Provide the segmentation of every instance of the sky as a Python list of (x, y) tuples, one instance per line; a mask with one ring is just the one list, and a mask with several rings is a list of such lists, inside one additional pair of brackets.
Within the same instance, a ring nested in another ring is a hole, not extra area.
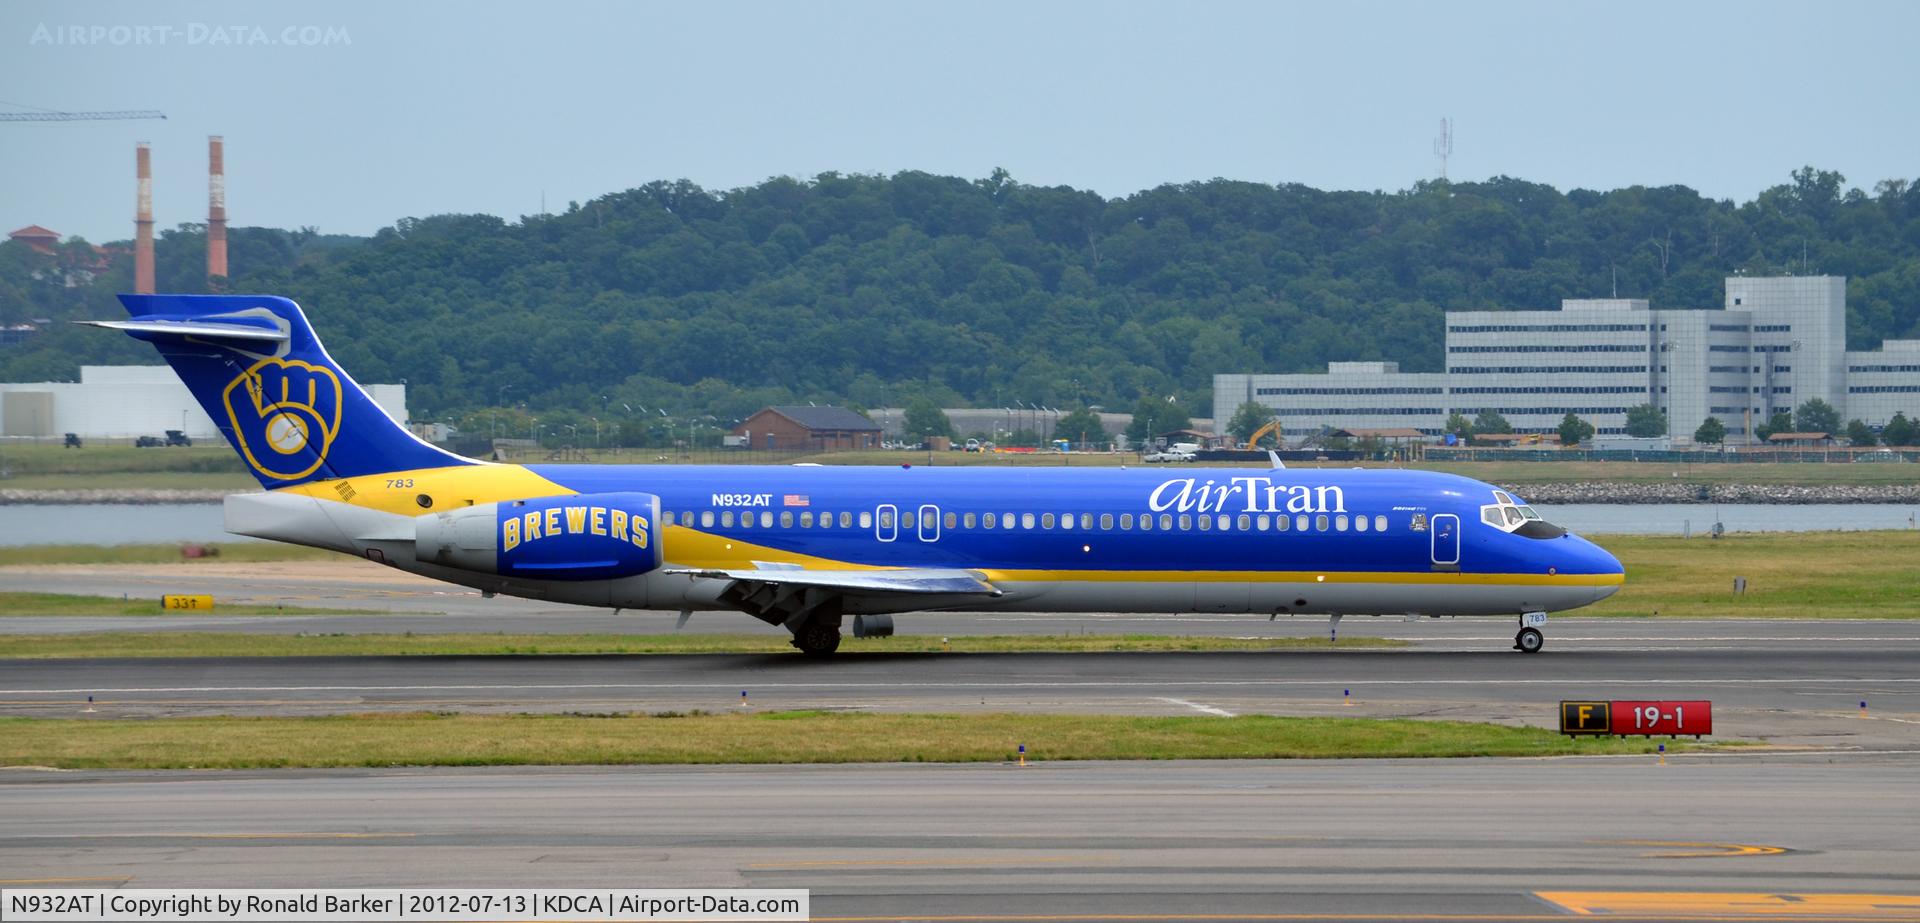
[(1840, 172), (1861, 189), (1889, 177), (1920, 178), (1919, 2), (1201, 2), (579, 2), (85, 3), (0, 0), (0, 111), (161, 109), (168, 120), (0, 124), (0, 231), (35, 223), (100, 242), (132, 236), (134, 142), (153, 143), (156, 223), (164, 228), (206, 217), (206, 135), (225, 136), (230, 223), (367, 235), (404, 217), (464, 211), (518, 218), (657, 180), (686, 178), (715, 190), (751, 185), (770, 176), (913, 170), (980, 178), (1003, 166), (1020, 183), (1085, 187), (1114, 198), (1158, 185), (1221, 178), (1335, 189), (1398, 190), (1439, 174), (1433, 143), (1443, 117), (1453, 120), (1452, 179), (1514, 176), (1567, 189), (1680, 184), (1743, 202), (1805, 164)]

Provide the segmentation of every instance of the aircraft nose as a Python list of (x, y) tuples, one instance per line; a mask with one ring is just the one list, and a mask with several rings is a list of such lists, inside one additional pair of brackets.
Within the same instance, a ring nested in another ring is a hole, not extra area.
[[(1594, 573), (1624, 577), (1624, 567), (1618, 558), (1600, 546), (1589, 543), (1595, 559)], [(1624, 579), (1596, 587), (1594, 601), (1597, 602), (1616, 593), (1624, 583)]]

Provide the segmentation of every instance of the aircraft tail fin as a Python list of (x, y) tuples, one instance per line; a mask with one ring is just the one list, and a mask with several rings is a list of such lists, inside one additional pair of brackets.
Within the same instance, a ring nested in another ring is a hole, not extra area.
[(264, 487), (277, 488), (319, 480), (476, 463), (422, 441), (392, 418), (327, 354), (298, 305), (287, 298), (253, 295), (123, 295), (118, 296), (132, 317), (124, 321), (81, 321), (89, 325), (121, 330), (156, 347)]

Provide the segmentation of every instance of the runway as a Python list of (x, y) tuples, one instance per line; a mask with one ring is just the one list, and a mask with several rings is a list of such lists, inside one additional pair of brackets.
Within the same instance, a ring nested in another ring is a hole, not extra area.
[[(1034, 917), (1069, 913), (1091, 922), (1165, 915), (1172, 919), (1553, 919), (1566, 915), (1566, 895), (1624, 891), (1747, 892), (1776, 906), (1743, 910), (1777, 919), (1816, 918), (1838, 898), (1784, 904), (1803, 893), (1913, 894), (1920, 889), (1920, 756), (1749, 755), (1712, 757), (1516, 760), (1134, 763), (938, 766), (862, 766), (358, 771), (242, 773), (0, 773), (0, 865), (10, 880), (87, 880), (87, 886), (795, 887), (812, 889), (814, 919)], [(1884, 906), (1876, 919), (1920, 919), (1920, 903)]]
[[(1559, 699), (1668, 698), (1713, 700), (1718, 735), (1780, 742), (1887, 749), (1920, 749), (1920, 661), (1909, 647), (1864, 645), (1831, 652), (1761, 646), (1698, 650), (1568, 650), (1529, 656), (1509, 652), (1327, 650), (1270, 652), (1022, 654), (843, 654), (825, 663), (776, 655), (233, 658), (229, 659), (10, 660), (0, 667), (0, 716), (79, 716), (91, 695), (96, 717), (228, 714), (306, 714), (433, 710), (500, 712), (723, 710), (737, 706), (744, 690), (754, 708), (945, 712), (1340, 715), (1451, 718), (1551, 725)], [(1869, 718), (1858, 715), (1862, 700), (1870, 702)]]

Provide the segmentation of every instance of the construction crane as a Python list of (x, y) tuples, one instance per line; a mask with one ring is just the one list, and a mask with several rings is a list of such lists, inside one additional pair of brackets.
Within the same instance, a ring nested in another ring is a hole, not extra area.
[(163, 112), (152, 110), (82, 111), (78, 112), (42, 110), (33, 112), (0, 113), (0, 121), (10, 122), (37, 121), (120, 120), (167, 119)]

